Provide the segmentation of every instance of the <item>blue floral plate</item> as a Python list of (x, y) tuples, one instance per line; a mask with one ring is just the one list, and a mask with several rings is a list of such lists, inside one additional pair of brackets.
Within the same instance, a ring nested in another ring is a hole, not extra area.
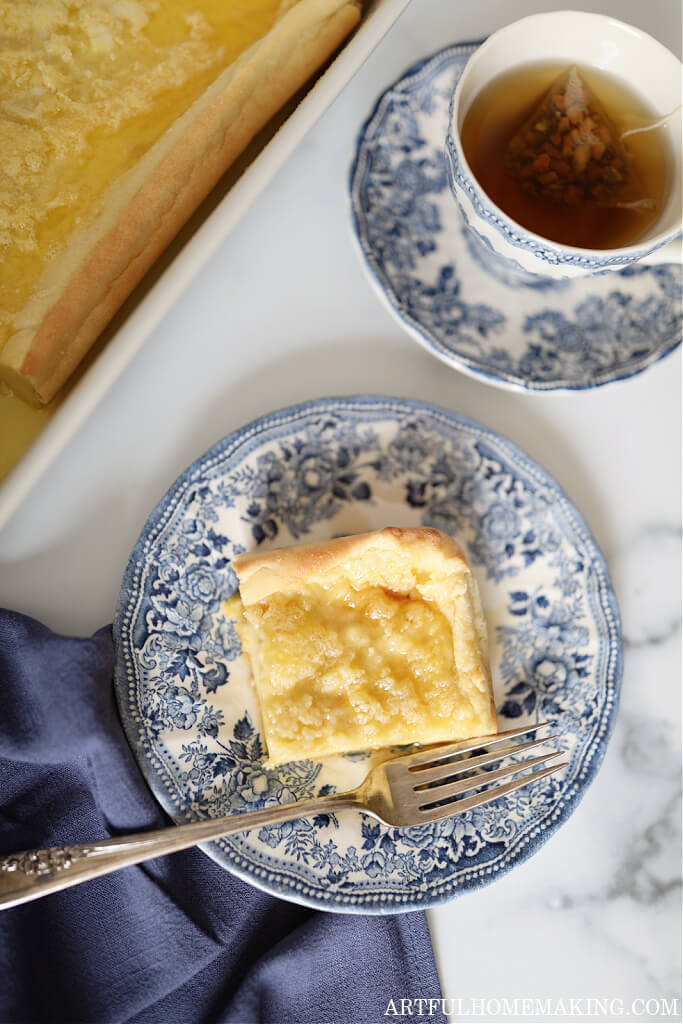
[(487, 883), (528, 857), (569, 816), (601, 762), (615, 712), (622, 662), (618, 614), (605, 563), (582, 519), (550, 477), (513, 445), (474, 422), (418, 402), (366, 397), (315, 401), (258, 420), (219, 443), (181, 476), (149, 519), (127, 565), (114, 627), (116, 650), (115, 686), (126, 732), (151, 789), (175, 821), (184, 822), (342, 790), (358, 783), (374, 761), (365, 754), (294, 763), (275, 769), (265, 767), (258, 707), (234, 624), (220, 610), (236, 583), (230, 560), (246, 549), (275, 547), (389, 526), (432, 525), (453, 535), (466, 550), (479, 580), (490, 629), (493, 676), (501, 729), (547, 720), (554, 722), (553, 744), (564, 751), (569, 768), (489, 805), (437, 824), (405, 830), (385, 827), (354, 810), (269, 827), (206, 845), (205, 852), (242, 878), (278, 896), (328, 910), (382, 913), (430, 906)]
[(619, 272), (568, 281), (553, 281), (509, 270), (506, 263), (484, 248), (466, 228), (449, 187), (444, 150), (451, 95), (475, 43), (449, 47), (412, 68), (382, 96), (360, 134), (350, 184), (353, 227), (372, 281), (405, 328), (426, 348), (452, 366), (495, 384), (536, 391), (588, 389), (632, 376), (675, 349), (681, 340), (681, 266), (671, 264), (652, 266), (637, 264)]

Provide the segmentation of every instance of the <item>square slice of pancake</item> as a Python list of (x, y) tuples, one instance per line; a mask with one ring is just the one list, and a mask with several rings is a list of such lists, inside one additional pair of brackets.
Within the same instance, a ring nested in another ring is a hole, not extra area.
[(237, 558), (234, 567), (239, 577), (242, 612), (240, 629), (259, 698), (270, 764), (413, 743), (426, 744), (494, 733), (497, 727), (488, 661), (486, 627), (475, 579), (461, 550), (450, 538), (436, 530), (387, 528), (376, 532)]

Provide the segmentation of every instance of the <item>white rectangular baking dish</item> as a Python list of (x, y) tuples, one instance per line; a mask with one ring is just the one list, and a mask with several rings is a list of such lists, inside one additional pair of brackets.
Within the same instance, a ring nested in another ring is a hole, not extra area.
[(181, 232), (179, 236), (128, 301), (105, 333), (105, 342), (98, 344), (90, 364), (31, 446), (0, 485), (0, 529), (4, 525), (39, 478), (56, 457), (134, 356), (145, 340), (240, 219), (306, 134), (350, 80), (411, 0), (371, 0), (365, 7), (363, 19), (355, 33), (323, 73), (287, 106), (282, 116), (264, 130)]

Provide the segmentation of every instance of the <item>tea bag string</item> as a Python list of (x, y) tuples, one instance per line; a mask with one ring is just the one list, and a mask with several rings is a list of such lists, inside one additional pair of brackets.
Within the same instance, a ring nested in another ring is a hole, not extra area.
[(666, 115), (653, 122), (646, 125), (633, 128), (625, 131), (620, 134), (619, 139), (621, 141), (634, 134), (653, 130), (663, 126), (669, 122), (673, 117), (681, 112), (683, 108), (683, 104), (679, 104), (676, 108)]

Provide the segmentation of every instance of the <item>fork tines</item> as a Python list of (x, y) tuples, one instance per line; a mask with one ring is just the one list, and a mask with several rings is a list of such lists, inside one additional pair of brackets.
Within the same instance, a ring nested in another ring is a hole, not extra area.
[[(550, 726), (550, 722), (543, 722), (487, 736), (476, 737), (444, 744), (436, 744), (408, 754), (401, 758), (402, 762), (412, 771), (421, 771), (439, 762), (485, 748), (493, 747), (512, 739)], [(514, 745), (506, 751), (499, 751), (496, 757), (501, 757), (524, 747)], [(540, 739), (532, 741), (532, 744), (542, 742)], [(472, 763), (472, 759), (468, 759), (468, 764)]]
[[(486, 737), (480, 737), (424, 749), (400, 759), (408, 770), (412, 788), (411, 801), (416, 812), (427, 821), (433, 821), (485, 804), (565, 767), (567, 762), (550, 765), (532, 772), (527, 771), (558, 756), (560, 751), (551, 751), (532, 758), (519, 758), (520, 754), (547, 741), (547, 737), (538, 737), (523, 743), (513, 743), (501, 746), (507, 741), (542, 728), (550, 723), (541, 723)], [(515, 758), (512, 763), (493, 769), (479, 770), (510, 756)], [(489, 747), (495, 748), (471, 757), (463, 755)], [(511, 776), (519, 776), (501, 785), (491, 785)], [(479, 791), (466, 798), (462, 795), (473, 791)]]

